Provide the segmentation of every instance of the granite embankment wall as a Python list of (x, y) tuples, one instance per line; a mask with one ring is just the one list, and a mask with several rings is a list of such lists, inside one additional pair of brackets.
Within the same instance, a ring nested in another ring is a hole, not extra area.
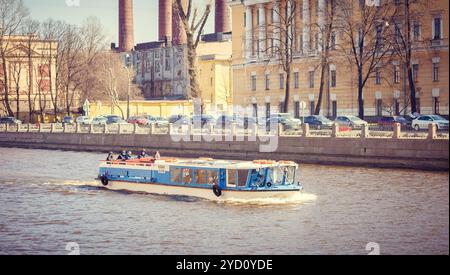
[(69, 133), (38, 133), (0, 132), (0, 146), (25, 148), (107, 152), (112, 151), (116, 152), (123, 149), (136, 150), (143, 148), (160, 151), (162, 155), (182, 157), (209, 157), (221, 159), (231, 159), (250, 160), (259, 159), (292, 160), (300, 163), (317, 164), (361, 166), (388, 168), (409, 168), (413, 169), (447, 171), (449, 170), (449, 139), (402, 139), (380, 138), (320, 137), (286, 136), (277, 137), (278, 147), (273, 153), (260, 152), (260, 145), (265, 143), (258, 141), (249, 141), (247, 137), (242, 141), (238, 141), (236, 136), (232, 141), (176, 141), (169, 135), (109, 134)]

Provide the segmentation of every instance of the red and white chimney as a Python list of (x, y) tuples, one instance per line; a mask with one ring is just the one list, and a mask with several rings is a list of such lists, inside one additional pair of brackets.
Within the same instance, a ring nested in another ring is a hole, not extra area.
[(119, 52), (128, 52), (132, 50), (134, 46), (134, 42), (133, 11), (133, 0), (119, 0)]

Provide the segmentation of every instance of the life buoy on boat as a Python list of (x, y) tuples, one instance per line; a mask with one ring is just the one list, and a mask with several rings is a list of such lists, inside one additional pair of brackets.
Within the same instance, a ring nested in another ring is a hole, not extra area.
[(107, 176), (104, 175), (100, 177), (101, 182), (103, 186), (107, 186), (109, 184), (109, 180), (108, 180)]
[(213, 190), (214, 194), (218, 197), (222, 196), (222, 191), (218, 185), (216, 184), (214, 185), (213, 186)]

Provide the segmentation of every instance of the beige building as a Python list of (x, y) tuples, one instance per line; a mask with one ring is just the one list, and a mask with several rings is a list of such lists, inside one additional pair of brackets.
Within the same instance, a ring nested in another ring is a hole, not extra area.
[[(230, 0), (229, 4), (232, 10), (233, 47), (232, 51), (233, 61), (233, 81), (234, 105), (247, 107), (252, 106), (259, 115), (263, 112), (278, 112), (284, 100), (286, 76), (274, 54), (266, 50), (278, 42), (274, 38), (280, 35), (271, 27), (280, 21), (280, 8), (286, 7), (286, 0)], [(429, 5), (418, 22), (414, 22), (411, 33), (420, 37), (422, 42), (415, 45), (412, 57), (418, 102), (417, 107), (422, 114), (449, 114), (449, 77), (448, 66), (449, 32), (448, 28), (449, 18), (449, 2), (445, 0), (438, 0)], [(292, 28), (294, 35), (292, 50), (294, 57), (292, 68), (289, 111), (296, 116), (300, 115), (301, 102), (306, 103), (305, 114), (313, 113), (319, 96), (320, 68), (320, 49), (318, 45), (321, 34), (315, 31), (324, 19), (319, 7), (326, 4), (326, 0), (296, 0), (297, 10)], [(394, 60), (384, 65), (368, 82), (364, 90), (365, 115), (371, 117), (409, 112), (408, 101), (409, 88), (402, 62)], [(341, 114), (358, 114), (358, 86), (356, 66), (350, 63), (340, 50), (332, 50), (330, 54), (332, 60), (329, 69), (321, 113), (331, 118)], [(335, 44), (343, 43), (342, 35), (335, 33), (332, 37)]]
[[(53, 108), (51, 93), (55, 91), (56, 79), (57, 42), (41, 40), (35, 36), (14, 36), (2, 38), (1, 46), (5, 50), (6, 70), (0, 60), (0, 116), (8, 115), (5, 100), (5, 92), (8, 92), (8, 99), (10, 107), (14, 113), (15, 117), (23, 121), (34, 121), (39, 119), (41, 113), (51, 113)], [(5, 73), (8, 85), (8, 91), (5, 91)]]

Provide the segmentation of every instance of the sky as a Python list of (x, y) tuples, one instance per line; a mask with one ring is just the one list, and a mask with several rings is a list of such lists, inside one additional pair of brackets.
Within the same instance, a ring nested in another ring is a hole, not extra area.
[[(104, 26), (106, 34), (110, 42), (117, 42), (118, 22), (118, 0), (23, 0), (30, 11), (31, 15), (34, 19), (42, 21), (50, 17), (54, 19), (61, 20), (74, 24), (81, 25), (84, 20), (91, 16), (96, 16)], [(134, 0), (134, 9), (135, 43), (154, 41), (158, 39), (158, 27), (157, 23), (158, 19), (158, 0)], [(209, 33), (214, 31), (214, 10), (213, 9), (204, 32)], [(194, 0), (195, 4), (201, 9), (205, 4), (206, 0)]]

